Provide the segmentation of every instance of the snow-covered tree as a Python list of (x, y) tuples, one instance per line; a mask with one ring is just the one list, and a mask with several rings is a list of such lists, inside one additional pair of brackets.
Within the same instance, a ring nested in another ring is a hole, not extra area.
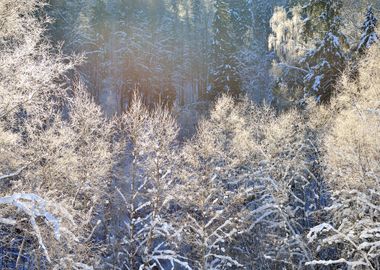
[(265, 109), (253, 109), (251, 128), (257, 131), (256, 138), (260, 151), (255, 157), (252, 167), (255, 177), (256, 184), (254, 200), (250, 201), (251, 219), (251, 233), (255, 236), (248, 240), (247, 250), (250, 250), (248, 257), (256, 253), (252, 268), (260, 268), (262, 264), (269, 268), (279, 268), (291, 265), (301, 268), (312, 258), (312, 252), (309, 248), (303, 236), (306, 230), (318, 222), (314, 216), (324, 204), (323, 183), (316, 171), (313, 156), (316, 152), (303, 115), (295, 111), (290, 111), (279, 116), (275, 115), (273, 111)]
[(294, 111), (277, 118), (274, 112), (267, 108), (255, 108), (255, 105), (247, 101), (234, 104), (232, 97), (222, 97), (216, 104), (209, 119), (202, 121), (195, 138), (186, 144), (182, 154), (183, 158), (181, 174), (177, 194), (188, 194), (176, 197), (180, 204), (179, 216), (183, 216), (185, 246), (190, 258), (197, 258), (194, 267), (203, 269), (248, 267), (256, 269), (262, 267), (274, 268), (295, 264), (301, 267), (312, 258), (312, 252), (308, 248), (303, 235), (307, 228), (316, 223), (312, 213), (322, 207), (323, 195), (319, 189), (312, 189), (321, 183), (308, 158), (314, 153), (301, 116)]
[(346, 59), (345, 53), (342, 49), (342, 45), (337, 36), (332, 32), (328, 32), (325, 37), (321, 41), (317, 43), (317, 47), (315, 49), (308, 52), (302, 61), (309, 69), (304, 78), (304, 85), (305, 83), (304, 91), (306, 95), (316, 95), (318, 102), (328, 102), (335, 92), (335, 85), (341, 74), (344, 68)]
[(314, 94), (319, 102), (328, 102), (335, 92), (335, 85), (341, 74), (345, 66), (346, 56), (344, 49), (347, 43), (346, 37), (341, 31), (341, 23), (340, 12), (343, 5), (343, 1), (323, 0), (312, 0), (303, 8), (308, 17), (306, 18), (304, 34), (307, 39), (316, 40), (315, 48), (311, 49), (302, 60), (303, 65), (308, 71), (304, 78), (304, 91), (306, 95)]
[[(225, 93), (238, 97), (241, 93), (241, 82), (239, 72), (238, 70), (239, 60), (237, 56), (238, 46), (235, 42), (236, 42), (234, 34), (232, 11), (229, 1), (223, 0), (217, 0), (215, 3), (215, 12), (212, 29), (214, 34), (212, 44), (212, 67), (211, 79), (212, 85), (210, 91), (210, 95), (213, 97), (217, 97)], [(235, 14), (234, 19), (241, 20), (240, 14)]]
[(208, 76), (210, 44), (211, 44), (210, 40), (209, 29), (211, 24), (212, 18), (212, 14), (211, 10), (208, 10), (206, 4), (207, 1), (199, 0), (191, 0), (191, 15), (192, 29), (189, 29), (190, 33), (189, 34), (192, 53), (190, 57), (192, 58), (192, 72), (195, 79), (196, 91), (199, 99), (204, 99), (206, 93), (208, 81)]
[(377, 20), (373, 12), (372, 6), (369, 6), (366, 13), (365, 20), (361, 29), (362, 33), (359, 44), (357, 48), (358, 53), (363, 53), (375, 43), (378, 42), (378, 36), (376, 32)]
[(48, 5), (45, 6), (45, 10), (50, 17), (54, 18), (49, 28), (49, 34), (51, 34), (52, 39), (59, 41), (66, 41), (63, 45), (63, 49), (66, 53), (79, 51), (90, 42), (89, 38), (89, 21), (81, 20), (89, 7), (89, 1), (84, 2), (77, 0), (67, 1), (51, 0)]
[(239, 269), (244, 267), (237, 257), (235, 247), (239, 248), (235, 238), (243, 232), (245, 216), (245, 202), (249, 197), (251, 189), (246, 181), (249, 170), (245, 166), (249, 161), (253, 145), (250, 136), (251, 131), (247, 127), (247, 123), (241, 113), (245, 111), (235, 106), (232, 98), (223, 96), (216, 104), (209, 119), (201, 122), (196, 136), (184, 146), (182, 154), (182, 166), (179, 176), (180, 181), (177, 199), (180, 203), (182, 222), (184, 229), (183, 237), (184, 241), (183, 249), (191, 260), (194, 269)]
[(275, 81), (275, 85), (273, 89), (274, 103), (280, 108), (284, 107), (288, 104), (294, 102), (298, 102), (303, 95), (301, 88), (303, 77), (307, 71), (299, 64), (300, 60), (305, 54), (308, 47), (304, 40), (302, 33), (304, 26), (304, 22), (302, 18), (302, 9), (300, 6), (296, 6), (287, 11), (285, 7), (276, 7), (270, 22), (272, 33), (269, 35), (268, 42), (269, 49), (274, 51), (276, 56), (272, 63), (272, 75)]
[(126, 234), (121, 243), (122, 249), (118, 252), (123, 252), (126, 256), (118, 259), (114, 265), (122, 265), (128, 269), (151, 269), (155, 266), (162, 270), (168, 263), (172, 267), (183, 267), (190, 270), (185, 257), (181, 257), (176, 249), (176, 245), (181, 232), (181, 227), (176, 227), (170, 217), (170, 204), (172, 200), (171, 190), (175, 184), (173, 174), (175, 169), (174, 165), (175, 151), (174, 147), (178, 130), (174, 120), (168, 111), (159, 107), (150, 113), (136, 95), (131, 107), (125, 115), (125, 124), (131, 150), (131, 165), (126, 181), (127, 189), (125, 194), (118, 188), (118, 192), (125, 204), (127, 215), (124, 222), (126, 226)]
[(275, 7), (273, 15), (270, 20), (270, 24), (272, 32), (269, 36), (268, 41), (268, 45), (270, 50), (274, 50), (277, 56), (281, 62), (287, 62), (291, 65), (296, 61), (304, 54), (305, 50), (305, 45), (302, 41), (302, 37), (303, 23), (301, 11), (302, 11), (300, 6), (295, 6), (289, 12), (283, 7)]
[[(0, 82), (0, 137), (5, 139), (1, 143), (0, 174), (2, 179), (0, 217), (10, 222), (3, 223), (1, 229), (1, 249), (9, 258), (7, 267), (21, 266), (50, 267), (58, 265), (63, 268), (79, 268), (88, 264), (96, 264), (96, 259), (88, 257), (88, 253), (93, 237), (101, 222), (95, 219), (97, 209), (104, 197), (113, 163), (112, 123), (104, 118), (101, 110), (86, 93), (80, 84), (75, 87), (68, 83), (66, 74), (78, 64), (80, 59), (65, 56), (46, 39), (46, 24), (50, 21), (43, 16), (37, 17), (42, 11), (43, 1), (0, 1), (1, 18), (3, 26), (0, 31), (0, 51), (1, 55)], [(19, 256), (11, 255), (16, 250)], [(93, 249), (94, 254), (100, 253)]]
[(364, 18), (368, 10), (368, 7), (371, 6), (374, 13), (380, 8), (380, 2), (376, 1), (358, 0), (346, 0), (342, 9), (341, 17), (342, 19), (342, 30), (348, 38), (349, 45), (352, 51), (356, 50), (359, 44), (359, 41), (363, 32), (359, 30), (363, 25)]
[(252, 15), (253, 17), (252, 6), (252, 2), (249, 0), (238, 0), (236, 1), (230, 1), (230, 10), (232, 23), (235, 37), (234, 38), (234, 42), (240, 47), (249, 44), (250, 40), (250, 36), (252, 33), (251, 29), (253, 20)]
[(318, 41), (324, 38), (326, 32), (333, 31), (331, 29), (335, 27), (336, 32), (340, 30), (341, 23), (341, 19), (340, 17), (343, 4), (341, 0), (336, 1), (332, 0), (309, 0), (306, 5), (303, 6), (303, 10), (306, 16), (305, 21), (304, 34), (306, 39), (314, 38)]

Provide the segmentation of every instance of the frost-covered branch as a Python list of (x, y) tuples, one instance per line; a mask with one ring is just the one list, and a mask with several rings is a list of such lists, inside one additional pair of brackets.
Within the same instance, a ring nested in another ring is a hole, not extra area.
[(23, 167), (14, 172), (9, 174), (0, 176), (0, 181), (2, 181), (6, 179), (12, 178), (19, 175), (26, 167)]

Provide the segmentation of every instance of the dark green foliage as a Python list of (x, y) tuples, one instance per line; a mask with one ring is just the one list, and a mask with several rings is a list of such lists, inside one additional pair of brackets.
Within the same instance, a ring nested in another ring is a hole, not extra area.
[(331, 31), (338, 31), (341, 25), (341, 11), (343, 4), (343, 0), (310, 0), (308, 4), (303, 7), (306, 16), (305, 23), (305, 27), (304, 31), (306, 39), (316, 38), (322, 40), (326, 32)]
[(96, 0), (95, 4), (94, 5), (91, 9), (91, 19), (90, 21), (92, 26), (95, 33), (102, 36), (104, 38), (108, 37), (109, 31), (109, 24), (108, 26), (109, 18), (110, 14), (109, 16), (107, 9), (105, 0)]
[(251, 5), (250, 1), (244, 0), (235, 0), (231, 1), (230, 0), (231, 17), (233, 29), (235, 36), (234, 40), (238, 46), (241, 46), (249, 43), (249, 36), (247, 36), (251, 27), (252, 27), (253, 21), (252, 15)]
[(378, 42), (378, 36), (376, 32), (377, 21), (378, 21), (373, 12), (372, 6), (369, 6), (367, 10), (366, 16), (365, 20), (361, 29), (362, 33), (361, 37), (357, 50), (360, 54), (364, 53), (371, 45), (377, 42)]
[(244, 44), (246, 35), (249, 29), (249, 25), (252, 20), (250, 11), (248, 7), (248, 2), (244, 0), (238, 1), (217, 0), (215, 3), (215, 9), (216, 11), (212, 27), (213, 29), (212, 58), (212, 66), (213, 68), (211, 76), (212, 84), (210, 95), (212, 99), (224, 93), (227, 93), (237, 98), (241, 93), (241, 88), (242, 84), (239, 72), (239, 66), (240, 62), (237, 55), (240, 46)]
[(303, 61), (305, 65), (309, 67), (309, 72), (304, 79), (304, 88), (306, 93), (310, 93), (316, 95), (319, 102), (328, 102), (334, 92), (336, 82), (339, 78), (345, 66), (345, 62), (346, 58), (338, 38), (331, 31), (325, 34), (324, 39), (318, 43), (316, 49), (309, 52)]
[(307, 15), (304, 31), (306, 39), (313, 41), (316, 40), (316, 44), (315, 49), (310, 50), (302, 60), (301, 62), (309, 72), (304, 78), (304, 90), (306, 95), (315, 95), (318, 102), (328, 102), (334, 93), (336, 83), (342, 72), (345, 66), (346, 56), (344, 49), (347, 45), (347, 40), (343, 33), (340, 31), (341, 23), (340, 13), (343, 3), (341, 0), (311, 0), (309, 4), (304, 7), (304, 10)]

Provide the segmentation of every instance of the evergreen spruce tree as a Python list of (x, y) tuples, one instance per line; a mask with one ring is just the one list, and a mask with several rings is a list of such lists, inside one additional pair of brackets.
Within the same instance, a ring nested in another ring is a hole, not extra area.
[(191, 0), (191, 2), (192, 18), (193, 24), (195, 24), (201, 20), (202, 18), (201, 19), (202, 5), (202, 1), (200, 0)]
[(365, 21), (363, 24), (362, 28), (361, 28), (363, 33), (362, 33), (360, 41), (357, 50), (360, 54), (364, 53), (370, 46), (377, 42), (378, 42), (378, 36), (376, 32), (377, 20), (377, 19), (374, 14), (372, 8), (372, 6), (369, 6), (367, 10)]
[(235, 36), (235, 42), (240, 46), (248, 43), (248, 34), (251, 27), (252, 29), (252, 12), (251, 7), (252, 5), (250, 0), (230, 0), (231, 16), (232, 23)]
[(88, 6), (87, 15), (89, 19), (88, 37), (90, 41), (86, 47), (86, 51), (94, 52), (87, 56), (89, 65), (85, 68), (88, 72), (89, 80), (91, 83), (90, 87), (96, 100), (99, 100), (103, 87), (103, 81), (107, 74), (108, 69), (104, 67), (107, 63), (109, 53), (106, 49), (106, 45), (111, 36), (111, 32), (109, 26), (109, 14), (107, 10), (106, 1), (102, 0), (96, 0)]
[(341, 26), (341, 10), (343, 6), (343, 0), (309, 0), (307, 4), (303, 7), (303, 11), (306, 16), (304, 30), (305, 37), (308, 41), (313, 38), (318, 39), (323, 39), (325, 33), (331, 31), (332, 27), (334, 26), (338, 28)]
[(105, 38), (107, 37), (109, 33), (108, 24), (108, 19), (109, 13), (108, 15), (106, 4), (104, 0), (96, 0), (91, 10), (91, 16), (92, 14), (91, 22), (96, 36), (98, 36), (100, 42), (104, 42)]
[(190, 3), (189, 8), (191, 28), (189, 35), (189, 45), (191, 49), (191, 64), (194, 94), (194, 100), (202, 100), (207, 98), (207, 88), (209, 76), (209, 55), (211, 42), (209, 32), (210, 27), (209, 22), (211, 17), (210, 15), (212, 11), (207, 9), (206, 5), (208, 4), (203, 0), (191, 0)]
[(88, 42), (88, 26), (82, 19), (81, 21), (81, 16), (85, 13), (89, 5), (88, 1), (84, 2), (80, 0), (61, 1), (56, 0), (51, 0), (45, 7), (48, 16), (54, 18), (51, 25), (49, 25), (49, 33), (53, 41), (65, 41), (63, 45), (64, 52), (70, 52), (74, 51), (79, 52), (83, 50), (86, 45), (86, 42)]
[(229, 1), (223, 0), (217, 0), (215, 3), (215, 9), (216, 11), (212, 27), (214, 35), (212, 45), (212, 64), (213, 68), (211, 76), (212, 84), (210, 95), (212, 99), (219, 96), (223, 93), (228, 93), (235, 97), (239, 97), (241, 90), (241, 81), (238, 70), (237, 46), (237, 45), (234, 39), (233, 26), (230, 6)]
[(315, 49), (310, 50), (301, 61), (305, 68), (309, 71), (304, 78), (304, 91), (306, 95), (312, 94), (316, 95), (318, 102), (328, 102), (333, 94), (336, 82), (339, 77), (341, 72), (344, 68), (346, 57), (344, 47), (347, 43), (346, 37), (340, 30), (341, 26), (340, 13), (343, 3), (341, 0), (312, 0), (303, 8), (308, 16), (306, 20), (304, 33), (307, 39), (312, 40), (316, 40), (316, 44)]
[(127, 20), (132, 21), (139, 14), (138, 10), (140, 9), (142, 4), (141, 1), (137, 0), (120, 0), (117, 2), (117, 6), (121, 15), (123, 20)]

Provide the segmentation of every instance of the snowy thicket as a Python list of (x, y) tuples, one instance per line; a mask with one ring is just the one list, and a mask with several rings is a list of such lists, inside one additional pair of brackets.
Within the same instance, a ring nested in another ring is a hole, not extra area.
[[(276, 8), (272, 17), (273, 1), (218, 1), (212, 5), (207, 1), (151, 1), (148, 10), (135, 0), (117, 2), (121, 5), (109, 5), (100, 0), (92, 1), (66, 19), (68, 23), (81, 21), (80, 27), (62, 33), (97, 51), (92, 61), (98, 61), (91, 74), (83, 72), (82, 57), (66, 55), (47, 38), (49, 21), (45, 11), (55, 13), (38, 0), (0, 1), (0, 61), (0, 269), (188, 269), (215, 270), (238, 269), (380, 269), (380, 168), (379, 163), (380, 133), (380, 53), (373, 10), (368, 9), (360, 40), (353, 41), (341, 22), (346, 10), (341, 1), (309, 0), (304, 7)], [(195, 134), (187, 140), (179, 140), (179, 127), (168, 98), (162, 98), (174, 82), (181, 85), (189, 70), (203, 86), (207, 85), (204, 71), (207, 59), (188, 61), (194, 53), (207, 54), (209, 25), (214, 7), (214, 69), (218, 67), (222, 81), (213, 81), (226, 89), (236, 83), (244, 89), (270, 84), (266, 79), (269, 59), (274, 58), (273, 70), (279, 91), (286, 89), (297, 106), (272, 107), (249, 100), (253, 96), (226, 95), (217, 90), (215, 102), (206, 104), (212, 109), (198, 123)], [(111, 72), (114, 79), (122, 79), (126, 70), (136, 77), (128, 83), (128, 105), (120, 115), (107, 119), (84, 85), (105, 83), (103, 73)], [(181, 44), (170, 38), (171, 30), (180, 37), (187, 31), (172, 22), (200, 30), (199, 36), (191, 32), (188, 37), (206, 44)], [(118, 6), (121, 13), (137, 16), (120, 23), (125, 27), (112, 37), (117, 27), (108, 21)], [(270, 57), (260, 40), (253, 42), (254, 33), (266, 40), (275, 53)], [(316, 92), (317, 99), (299, 95), (299, 89)], [(145, 93), (129, 89), (135, 82), (144, 84)], [(124, 72), (109, 63), (128, 62)], [(155, 105), (150, 98), (157, 94), (159, 103)], [(97, 15), (97, 20), (90, 20), (85, 14)], [(119, 45), (109, 46), (108, 37)], [(70, 1), (70, 10), (80, 2)], [(257, 25), (263, 26), (263, 33), (259, 33)], [(266, 9), (259, 17), (258, 8)], [(156, 16), (160, 9), (165, 16)], [(249, 24), (261, 20), (256, 26)], [(120, 46), (128, 41), (128, 47)]]
[(196, 136), (184, 146), (181, 155), (182, 166), (179, 177), (181, 184), (178, 188), (181, 193), (186, 195), (178, 199), (183, 208), (184, 236), (187, 245), (190, 250), (189, 254), (195, 269), (237, 269), (243, 267), (236, 255), (234, 244), (236, 237), (242, 234), (246, 225), (245, 221), (247, 213), (243, 202), (252, 194), (252, 188), (247, 181), (249, 180), (249, 158), (253, 149), (250, 131), (246, 129), (247, 125), (243, 110), (239, 110), (234, 104), (232, 99), (228, 97), (222, 97), (217, 103), (209, 119), (201, 122)]
[(322, 224), (312, 229), (308, 235), (309, 241), (314, 242), (319, 239), (316, 250), (322, 252), (323, 248), (336, 248), (336, 255), (332, 258), (322, 258), (310, 262), (310, 264), (339, 265), (345, 264), (358, 269), (378, 269), (380, 252), (379, 245), (379, 170), (378, 158), (379, 152), (379, 105), (378, 101), (379, 93), (379, 47), (377, 45), (372, 47), (366, 57), (359, 62), (359, 77), (357, 81), (350, 80), (347, 76), (343, 77), (340, 86), (343, 93), (332, 101), (331, 111), (326, 113), (326, 108), (321, 108), (321, 118), (327, 121), (328, 125), (324, 126), (324, 141), (325, 155), (324, 160), (328, 173), (327, 181), (332, 190), (333, 202), (326, 210), (331, 219), (328, 224)]
[(128, 184), (126, 190), (121, 190), (117, 187), (117, 195), (121, 196), (123, 204), (126, 210), (126, 217), (124, 217), (125, 235), (120, 243), (121, 249), (116, 257), (118, 266), (127, 269), (151, 269), (155, 266), (163, 269), (162, 265), (168, 263), (175, 267), (182, 266), (190, 270), (184, 257), (177, 253), (176, 246), (181, 235), (181, 226), (174, 223), (171, 214), (173, 197), (172, 190), (175, 186), (173, 174), (176, 167), (175, 156), (175, 140), (178, 130), (174, 119), (167, 110), (158, 107), (150, 113), (136, 94), (131, 108), (123, 117), (128, 147), (130, 151), (131, 164), (125, 180)]
[(125, 126), (128, 137), (130, 165), (124, 178), (126, 186), (124, 193), (118, 186), (116, 195), (121, 197), (126, 210), (123, 225), (125, 229), (122, 239), (115, 239), (114, 260), (108, 260), (107, 265), (118, 267), (149, 269), (154, 266), (164, 269), (172, 265), (186, 269), (235, 269), (249, 267), (254, 269), (263, 265), (270, 267), (280, 267), (294, 264), (300, 267), (313, 258), (305, 237), (308, 228), (318, 223), (313, 215), (325, 205), (323, 189), (318, 168), (310, 158), (317, 153), (303, 116), (294, 110), (278, 118), (269, 107), (258, 108), (247, 100), (236, 102), (230, 97), (224, 96), (216, 104), (209, 117), (200, 122), (197, 133), (193, 138), (178, 148), (175, 142), (176, 128), (172, 118), (160, 109), (149, 112), (138, 98), (125, 116)]
[(42, 267), (47, 264), (70, 267), (75, 264), (92, 260), (88, 254), (91, 232), (96, 223), (94, 219), (97, 206), (104, 195), (113, 161), (112, 153), (112, 123), (105, 120), (99, 107), (95, 105), (80, 84), (72, 87), (70, 92), (66, 75), (68, 71), (73, 69), (80, 59), (63, 56), (45, 37), (46, 19), (36, 16), (42, 6), (41, 1), (27, 1), (1, 1), (0, 6), (2, 26), (0, 32), (0, 156), (1, 202), (0, 215), (2, 219), (1, 230), (1, 268), (11, 268), (23, 264), (29, 267)]

